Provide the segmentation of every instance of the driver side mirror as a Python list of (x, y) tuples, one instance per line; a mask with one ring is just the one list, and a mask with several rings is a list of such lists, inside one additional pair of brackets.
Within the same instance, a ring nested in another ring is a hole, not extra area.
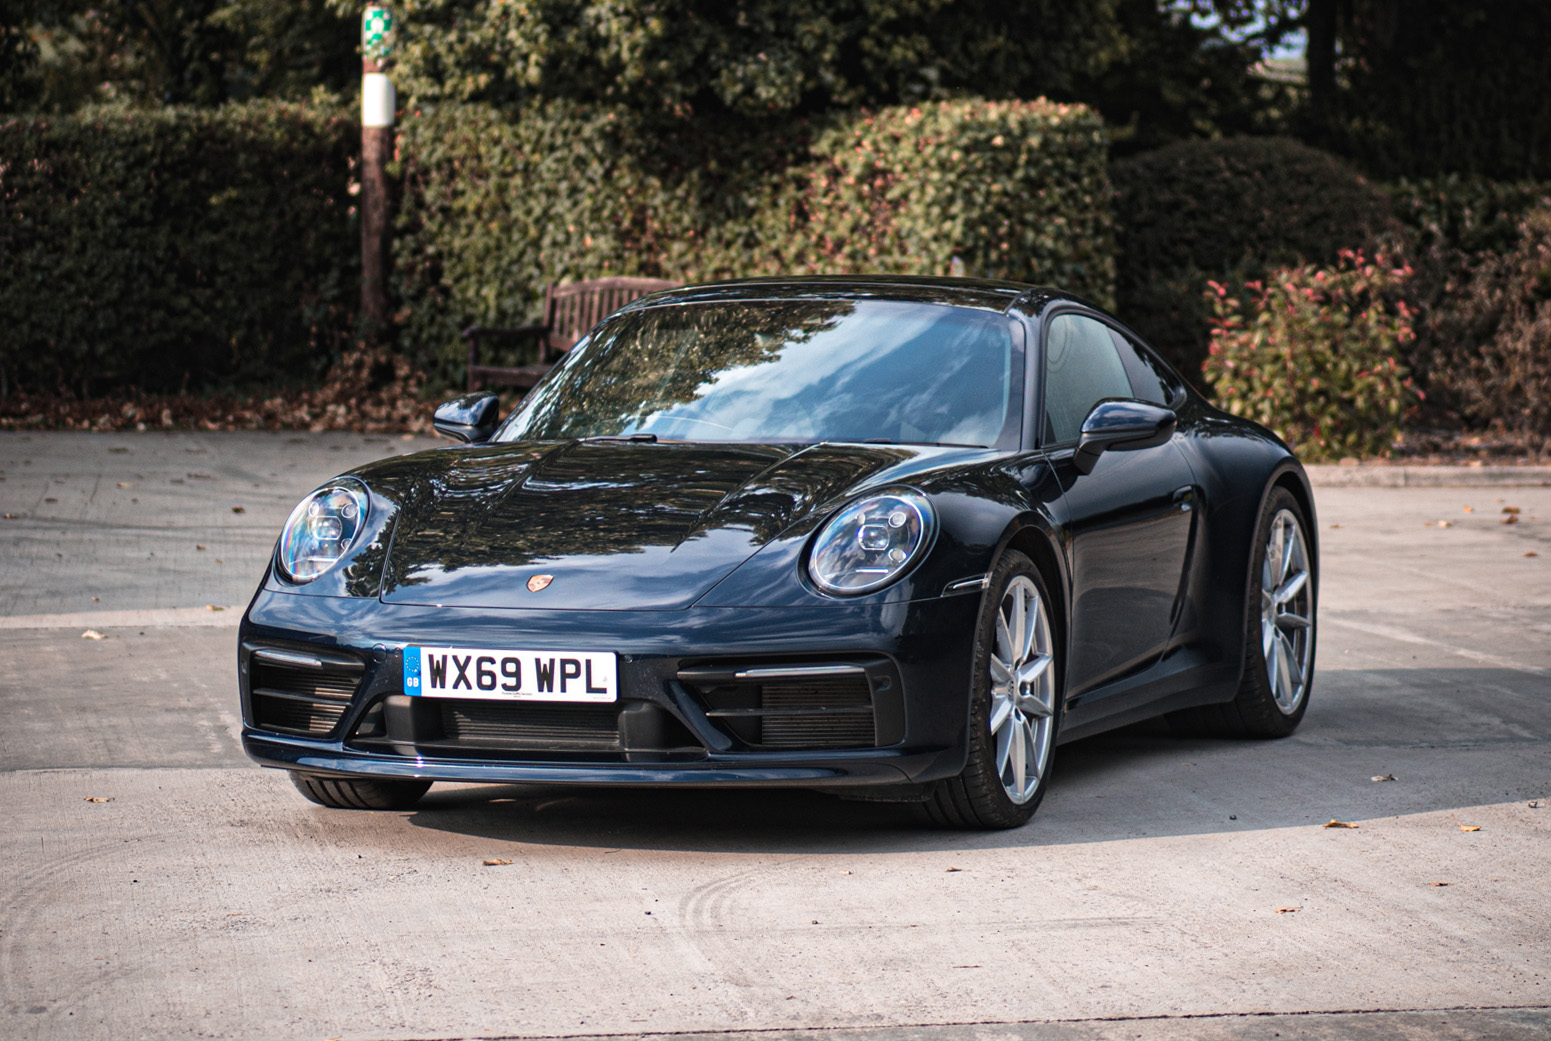
[(433, 425), (437, 433), (461, 442), (476, 444), (488, 441), (495, 431), (500, 421), (499, 397), (490, 391), (464, 395), (444, 403), (436, 408), (433, 417)]
[(1165, 444), (1172, 436), (1177, 426), (1177, 415), (1169, 409), (1137, 401), (1111, 400), (1097, 403), (1083, 422), (1077, 447), (1073, 457), (1073, 465), (1082, 474), (1090, 473), (1096, 465), (1100, 455), (1107, 450), (1137, 450)]

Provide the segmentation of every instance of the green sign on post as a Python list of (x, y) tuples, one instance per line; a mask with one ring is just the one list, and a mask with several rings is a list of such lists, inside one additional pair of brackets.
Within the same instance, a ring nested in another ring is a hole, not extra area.
[(390, 54), (393, 48), (394, 19), (391, 10), (386, 7), (377, 5), (368, 5), (363, 13), (361, 34), (363, 57), (380, 61), (385, 60)]

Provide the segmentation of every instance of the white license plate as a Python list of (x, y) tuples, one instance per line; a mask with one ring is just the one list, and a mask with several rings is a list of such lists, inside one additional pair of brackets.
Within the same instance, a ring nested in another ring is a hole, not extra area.
[(613, 653), (408, 646), (403, 649), (404, 693), (411, 696), (557, 702), (606, 703), (618, 700), (616, 657)]

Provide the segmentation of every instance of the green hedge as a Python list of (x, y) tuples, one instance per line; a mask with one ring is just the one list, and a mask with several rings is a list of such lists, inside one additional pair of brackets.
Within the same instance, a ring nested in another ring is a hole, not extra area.
[(395, 249), (400, 341), (422, 361), (451, 379), (462, 353), (457, 331), (470, 324), (517, 324), (537, 317), (545, 283), (607, 275), (644, 275), (695, 281), (750, 275), (871, 272), (945, 274), (951, 271), (1056, 284), (1109, 304), (1113, 299), (1113, 249), (1102, 124), (1089, 109), (1049, 103), (968, 100), (853, 114), (823, 123), (789, 122), (751, 136), (736, 124), (698, 123), (670, 136), (637, 122), (623, 109), (588, 109), (557, 102), (513, 112), (472, 105), (411, 114), (402, 125), (404, 202)]
[[(519, 111), (464, 105), (405, 114), (395, 169), (402, 196), (394, 252), (395, 315), (399, 350), (446, 383), (462, 381), (460, 330), (470, 324), (518, 324), (538, 317), (544, 284), (619, 273), (689, 280), (786, 273), (963, 273), (1054, 283), (1109, 304), (1114, 280), (1104, 142), (1098, 117), (1081, 106), (965, 100), (775, 125), (701, 120), (666, 131), (621, 109), (586, 108), (560, 101)], [(313, 378), (337, 357), (354, 332), (359, 245), (350, 189), (358, 134), (352, 115), (272, 104), (212, 110), (102, 111), (60, 120), (17, 119), (0, 124), (0, 309), (0, 366), (7, 386), (89, 393), (129, 384), (153, 391)]]
[(1285, 138), (1239, 138), (1214, 141), (1188, 141), (1115, 162), (1110, 171), (1116, 187), (1115, 215), (1119, 250), (1117, 289), (1120, 313), (1189, 376), (1199, 372), (1208, 341), (1208, 315), (1203, 294), (1209, 280), (1242, 283), (1281, 266), (1334, 263), (1341, 249), (1373, 249), (1405, 238), (1385, 194), (1338, 159)]
[(359, 235), (348, 190), (359, 134), (352, 116), (286, 105), (256, 104), (213, 110), (169, 109), (151, 113), (104, 110), (66, 118), (9, 119), (0, 123), (0, 363), (7, 386), (92, 392), (125, 385), (155, 389), (261, 382), (316, 374), (350, 337), (358, 290)]

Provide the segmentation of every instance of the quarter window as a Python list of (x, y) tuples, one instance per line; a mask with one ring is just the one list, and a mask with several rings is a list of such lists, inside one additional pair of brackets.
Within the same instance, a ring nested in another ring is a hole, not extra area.
[(1135, 392), (1108, 327), (1097, 321), (1080, 315), (1066, 314), (1053, 318), (1047, 327), (1045, 351), (1045, 429), (1047, 440), (1053, 443), (1077, 440), (1082, 423), (1096, 403), (1110, 398), (1131, 399)]
[(1121, 359), (1136, 398), (1160, 406), (1167, 406), (1173, 398), (1177, 388), (1159, 362), (1118, 331), (1110, 329), (1110, 333)]

